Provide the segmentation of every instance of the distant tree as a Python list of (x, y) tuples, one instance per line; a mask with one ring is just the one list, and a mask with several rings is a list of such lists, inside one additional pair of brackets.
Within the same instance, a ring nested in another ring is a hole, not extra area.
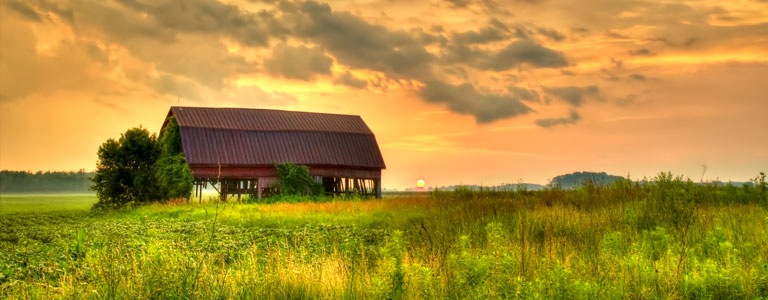
[(322, 184), (314, 181), (310, 175), (308, 166), (302, 165), (298, 165), (288, 162), (282, 163), (273, 163), (276, 169), (278, 180), (276, 186), (282, 195), (320, 195), (323, 189)]
[(552, 186), (559, 186), (563, 188), (573, 188), (578, 187), (589, 181), (596, 185), (610, 185), (615, 181), (624, 178), (620, 176), (610, 175), (605, 172), (576, 172), (557, 176), (552, 179), (549, 185)]
[(178, 124), (173, 116), (169, 117), (166, 126), (161, 134), (159, 141), (161, 151), (160, 156), (154, 167), (154, 172), (160, 190), (159, 191), (163, 199), (180, 198), (189, 198), (193, 189), (193, 176), (184, 156)]
[(99, 147), (97, 167), (95, 174), (92, 179), (93, 184), (90, 188), (97, 193), (98, 201), (95, 207), (103, 207), (132, 205), (157, 200), (161, 196), (158, 192), (158, 187), (154, 179), (153, 168), (160, 153), (156, 136), (150, 133), (145, 129), (140, 127), (127, 130), (118, 140), (109, 139)]
[(89, 193), (90, 179), (95, 173), (80, 170), (76, 172), (58, 171), (48, 171), (44, 172), (40, 171), (34, 173), (26, 171), (18, 171), (2, 170), (0, 173), (0, 193), (70, 193), (74, 192), (79, 193)]

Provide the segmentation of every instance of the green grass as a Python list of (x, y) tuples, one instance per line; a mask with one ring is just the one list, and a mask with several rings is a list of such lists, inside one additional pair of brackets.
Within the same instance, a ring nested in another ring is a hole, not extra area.
[(88, 210), (97, 200), (95, 194), (0, 194), (0, 214), (4, 214), (28, 212), (41, 212), (64, 211), (81, 211)]
[(766, 299), (768, 295), (768, 210), (764, 190), (694, 184), (665, 174), (648, 186), (621, 182), (609, 187), (588, 185), (576, 190), (514, 191), (474, 191), (438, 192), (428, 196), (397, 196), (376, 200), (311, 203), (153, 205), (112, 212), (73, 210), (36, 213), (18, 211), (0, 216), (0, 298), (75, 299), (166, 299), (189, 298), (241, 299), (475, 299), (503, 298), (520, 299)]

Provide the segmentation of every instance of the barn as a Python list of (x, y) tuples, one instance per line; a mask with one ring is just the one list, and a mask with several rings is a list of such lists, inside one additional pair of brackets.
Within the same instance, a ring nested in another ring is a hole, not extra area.
[(202, 197), (202, 191), (210, 185), (219, 192), (222, 200), (243, 195), (249, 195), (260, 198), (272, 192), (271, 186), (276, 180), (275, 162), (288, 162), (308, 166), (312, 177), (322, 184), (327, 194), (354, 193), (381, 197), (381, 172), (385, 164), (374, 134), (360, 116), (261, 109), (195, 107), (174, 106), (170, 109), (161, 130), (161, 135), (172, 115), (178, 124), (184, 154), (195, 179), (195, 197)]

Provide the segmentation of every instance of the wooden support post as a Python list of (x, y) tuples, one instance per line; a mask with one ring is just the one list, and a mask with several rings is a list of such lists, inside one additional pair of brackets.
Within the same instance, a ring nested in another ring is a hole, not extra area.
[(261, 178), (257, 178), (257, 198), (260, 199), (262, 198), (262, 182)]
[(237, 202), (240, 203), (241, 201), (241, 195), (243, 182), (240, 180), (238, 180), (237, 183), (237, 193), (238, 191), (237, 198)]
[(382, 193), (381, 180), (380, 178), (374, 180), (374, 183), (376, 191), (376, 197), (377, 199), (381, 199), (382, 197)]
[[(195, 187), (195, 191), (193, 195), (191, 196), (193, 197), (197, 197), (199, 188), (199, 185), (197, 180), (195, 180), (194, 183)], [(187, 204), (189, 204), (190, 200), (190, 198), (187, 199)]]
[(350, 180), (349, 178), (345, 178), (345, 193), (349, 193), (350, 191)]
[(228, 191), (227, 182), (226, 180), (220, 180), (220, 202), (226, 202), (227, 194)]
[(334, 194), (338, 194), (342, 192), (341, 187), (341, 179), (339, 178), (334, 177)]

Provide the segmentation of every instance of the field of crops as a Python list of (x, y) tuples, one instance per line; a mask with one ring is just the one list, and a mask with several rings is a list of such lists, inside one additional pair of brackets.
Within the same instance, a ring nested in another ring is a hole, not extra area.
[(86, 207), (95, 200), (84, 195), (69, 202), (56, 199), (55, 209), (44, 209), (39, 196), (25, 199), (33, 204), (24, 209), (24, 199), (2, 196), (0, 215), (0, 298), (125, 299), (189, 298), (242, 299), (356, 298), (385, 299), (476, 299), (499, 298), (550, 299), (758, 299), (768, 297), (768, 208), (764, 189), (696, 184), (666, 175), (644, 185), (620, 181), (608, 187), (589, 185), (574, 190), (550, 189), (542, 191), (474, 191), (436, 192), (429, 196), (394, 196), (379, 200), (355, 200), (314, 203), (232, 204), (174, 204), (146, 206), (122, 211), (90, 211)]

